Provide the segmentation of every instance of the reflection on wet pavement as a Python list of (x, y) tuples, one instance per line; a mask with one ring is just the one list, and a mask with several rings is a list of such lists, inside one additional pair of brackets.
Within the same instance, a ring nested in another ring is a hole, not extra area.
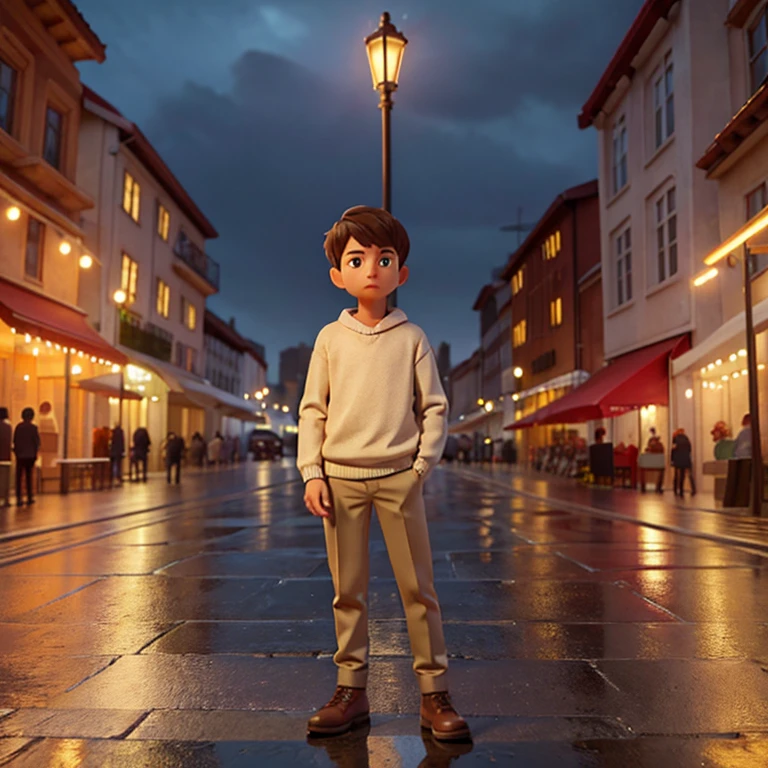
[(300, 484), (114, 521), (93, 536), (68, 532), (10, 542), (0, 569), (0, 763), (16, 766), (299, 766), (394, 768), (497, 765), (632, 768), (699, 765), (734, 768), (768, 765), (768, 615), (767, 560), (757, 553), (622, 521), (614, 521), (552, 507), (441, 469), (428, 480), (425, 495), (432, 539), (434, 574), (444, 616), (453, 699), (472, 726), (474, 743), (445, 746), (420, 731), (408, 636), (398, 593), (378, 523), (372, 524), (370, 606), (372, 726), (328, 741), (306, 740), (306, 716), (327, 698), (334, 685), (332, 591), (320, 523), (303, 512)]

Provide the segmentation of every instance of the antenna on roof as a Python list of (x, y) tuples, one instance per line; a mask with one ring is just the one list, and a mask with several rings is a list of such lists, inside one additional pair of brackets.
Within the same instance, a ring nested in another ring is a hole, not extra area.
[(519, 247), (521, 242), (521, 235), (523, 232), (527, 232), (533, 229), (535, 223), (526, 223), (522, 222), (522, 206), (518, 206), (517, 211), (517, 222), (514, 224), (506, 225), (501, 227), (501, 231), (506, 232), (517, 232), (517, 247)]

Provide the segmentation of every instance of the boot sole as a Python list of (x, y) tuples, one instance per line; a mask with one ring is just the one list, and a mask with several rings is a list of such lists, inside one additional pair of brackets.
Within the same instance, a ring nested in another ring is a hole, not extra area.
[(471, 733), (468, 727), (460, 730), (449, 732), (441, 732), (434, 729), (429, 721), (421, 717), (420, 721), (421, 727), (430, 731), (434, 739), (441, 741), (464, 741), (471, 738)]
[(335, 735), (340, 735), (370, 722), (370, 713), (357, 716), (348, 722), (339, 726), (325, 728), (323, 727), (314, 727), (308, 726), (307, 730), (310, 735), (330, 736)]

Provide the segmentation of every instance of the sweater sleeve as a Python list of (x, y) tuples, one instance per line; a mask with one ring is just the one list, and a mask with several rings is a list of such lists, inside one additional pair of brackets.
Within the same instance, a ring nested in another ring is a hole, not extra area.
[(415, 381), (416, 411), (421, 430), (418, 454), (414, 464), (418, 469), (418, 464), (430, 471), (438, 464), (442, 456), (447, 437), (447, 398), (443, 390), (435, 358), (431, 348), (426, 340), (420, 347), (420, 356), (415, 363)]
[(297, 458), (297, 467), (305, 483), (312, 479), (324, 478), (322, 451), (330, 390), (327, 352), (320, 336), (318, 336), (311, 358), (299, 411)]

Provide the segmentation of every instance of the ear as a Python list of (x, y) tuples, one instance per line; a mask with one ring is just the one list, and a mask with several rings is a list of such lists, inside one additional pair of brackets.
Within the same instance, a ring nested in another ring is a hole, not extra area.
[(403, 286), (407, 282), (409, 275), (409, 268), (406, 266), (402, 266), (399, 271), (399, 277), (398, 286)]
[(330, 269), (329, 273), (331, 281), (337, 288), (344, 290), (345, 287), (341, 271), (334, 267)]

